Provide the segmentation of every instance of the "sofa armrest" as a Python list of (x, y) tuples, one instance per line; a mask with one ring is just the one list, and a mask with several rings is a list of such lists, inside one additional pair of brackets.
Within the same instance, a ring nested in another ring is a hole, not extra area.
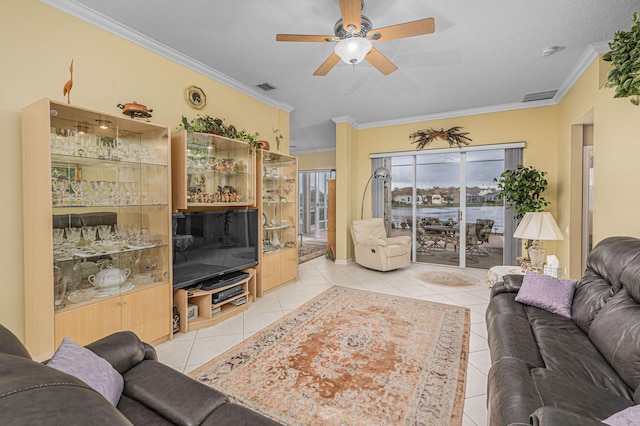
[(155, 351), (151, 346), (141, 342), (134, 332), (124, 331), (112, 334), (85, 346), (97, 355), (105, 359), (121, 374), (123, 374), (141, 362), (146, 359), (157, 359)]
[(491, 293), (491, 297), (503, 293), (517, 293), (521, 287), (524, 276), (517, 274), (508, 274), (503, 276), (503, 281), (496, 283), (492, 288)]
[(601, 426), (604, 424), (592, 417), (584, 416), (584, 415), (559, 408), (551, 406), (544, 406), (539, 408), (531, 414), (530, 419), (531, 424), (535, 426), (546, 426), (550, 425), (557, 426)]
[(395, 237), (390, 237), (385, 239), (385, 245), (393, 244), (404, 245), (410, 245), (411, 241), (411, 237), (407, 236), (399, 236)]

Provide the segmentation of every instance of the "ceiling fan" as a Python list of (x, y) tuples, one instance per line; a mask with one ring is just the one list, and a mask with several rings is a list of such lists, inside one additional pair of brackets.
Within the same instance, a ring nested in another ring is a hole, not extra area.
[(332, 42), (337, 43), (333, 52), (325, 62), (314, 72), (313, 76), (325, 76), (341, 59), (346, 63), (355, 65), (365, 59), (383, 74), (387, 75), (397, 70), (397, 66), (387, 58), (379, 51), (373, 47), (372, 43), (433, 33), (435, 29), (435, 22), (433, 18), (428, 18), (400, 24), (374, 29), (370, 20), (361, 13), (365, 0), (340, 0), (340, 7), (342, 18), (334, 25), (334, 36), (316, 35), (282, 34), (276, 34), (276, 41), (295, 42)]

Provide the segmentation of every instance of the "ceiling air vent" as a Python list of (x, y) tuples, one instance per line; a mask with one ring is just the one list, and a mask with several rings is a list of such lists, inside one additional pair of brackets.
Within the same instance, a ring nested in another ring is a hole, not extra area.
[(264, 91), (268, 91), (276, 89), (276, 86), (275, 86), (270, 83), (267, 82), (259, 84), (256, 86)]
[(543, 100), (551, 99), (554, 97), (558, 90), (556, 89), (557, 90), (552, 90), (532, 93), (526, 94), (524, 97), (523, 102), (527, 102)]

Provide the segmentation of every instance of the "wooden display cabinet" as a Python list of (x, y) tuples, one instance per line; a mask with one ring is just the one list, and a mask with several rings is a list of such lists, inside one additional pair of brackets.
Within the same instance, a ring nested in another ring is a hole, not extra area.
[(188, 133), (184, 130), (173, 133), (171, 147), (173, 171), (172, 177), (173, 197), (173, 210), (182, 210), (202, 208), (240, 206), (251, 206), (255, 204), (255, 153), (248, 143), (211, 134), (199, 133)]
[(264, 151), (258, 157), (258, 163), (257, 167), (260, 177), (258, 181), (259, 207), (263, 218), (260, 231), (263, 239), (263, 249), (261, 255), (258, 283), (258, 296), (262, 297), (266, 292), (297, 279), (297, 263), (298, 209), (297, 196), (298, 192), (297, 175), (297, 158), (290, 156)]
[[(111, 115), (50, 100), (44, 99), (22, 109), (22, 123), (25, 325), (25, 344), (35, 359), (47, 359), (66, 335), (82, 345), (119, 330), (132, 330), (147, 342), (154, 343), (171, 338), (172, 293), (170, 276), (172, 261), (170, 242), (171, 232), (169, 138), (170, 131), (168, 127), (137, 120), (121, 115)], [(87, 275), (98, 275), (99, 266), (131, 271), (122, 285), (117, 281), (108, 288), (93, 288)], [(54, 274), (67, 283), (65, 299), (54, 298)]]

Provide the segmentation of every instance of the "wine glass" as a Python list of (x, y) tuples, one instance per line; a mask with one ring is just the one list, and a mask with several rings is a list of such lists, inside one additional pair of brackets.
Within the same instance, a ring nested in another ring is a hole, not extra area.
[(95, 242), (96, 240), (96, 235), (97, 227), (95, 226), (84, 226), (80, 229), (82, 229), (82, 234), (84, 239), (91, 244)]
[(100, 240), (103, 241), (112, 240), (111, 225), (98, 225), (98, 231)]
[(76, 205), (80, 205), (84, 204), (83, 195), (83, 189), (84, 181), (80, 180), (74, 180), (70, 182), (71, 188), (75, 195), (75, 203)]
[(72, 245), (76, 245), (79, 243), (81, 236), (81, 228), (71, 227), (65, 229), (66, 237), (68, 242), (74, 244)]

